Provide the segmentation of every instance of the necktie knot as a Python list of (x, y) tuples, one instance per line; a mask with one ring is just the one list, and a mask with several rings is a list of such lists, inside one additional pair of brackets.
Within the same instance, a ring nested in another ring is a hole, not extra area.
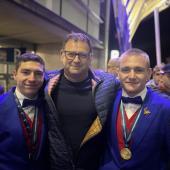
[(37, 100), (24, 99), (23, 102), (22, 107), (34, 106), (38, 106), (40, 104), (40, 100), (36, 99)]
[(128, 103), (137, 104), (143, 105), (142, 104), (143, 102), (141, 96), (137, 96), (133, 98), (127, 97), (122, 96), (122, 102), (126, 104)]

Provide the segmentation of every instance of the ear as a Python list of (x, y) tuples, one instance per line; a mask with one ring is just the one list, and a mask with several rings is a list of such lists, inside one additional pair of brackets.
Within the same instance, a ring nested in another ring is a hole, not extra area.
[(91, 53), (89, 58), (90, 62), (92, 62), (94, 58), (93, 53)]
[(120, 78), (120, 67), (118, 67), (117, 70), (117, 77)]
[(63, 63), (64, 54), (63, 50), (64, 49), (60, 50), (59, 55), (61, 63), (62, 61)]
[(150, 80), (152, 73), (152, 68), (148, 68), (148, 70), (147, 79)]
[(12, 72), (14, 80), (16, 80), (17, 71), (16, 70), (12, 70), (14, 71)]

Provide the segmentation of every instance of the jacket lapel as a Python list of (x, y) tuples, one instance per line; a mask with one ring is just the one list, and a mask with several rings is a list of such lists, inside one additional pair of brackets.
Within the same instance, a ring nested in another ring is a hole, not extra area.
[[(13, 142), (16, 142), (17, 141), (19, 146), (25, 146), (22, 150), (23, 155), (27, 155), (27, 149), (26, 142), (24, 137), (22, 128), (21, 123), (19, 116), (18, 110), (17, 107), (17, 103), (16, 105), (14, 94), (15, 89), (14, 87), (10, 89), (7, 95), (8, 95), (7, 100), (6, 98), (6, 102), (4, 102), (4, 108), (3, 106), (4, 111), (2, 111), (2, 112), (9, 114), (9, 121), (8, 119), (9, 123), (11, 119), (11, 124), (10, 122), (9, 127), (11, 126), (15, 126), (15, 127), (17, 130), (18, 131), (13, 133), (15, 133), (16, 141)], [(13, 132), (10, 131), (11, 135)]]
[(41, 128), (40, 141), (39, 145), (37, 150), (36, 159), (39, 159), (40, 155), (43, 155), (42, 151), (43, 152), (45, 152), (46, 144), (46, 140), (47, 136), (46, 129), (45, 114), (43, 107), (40, 109), (40, 114), (42, 114), (42, 124)]
[(115, 158), (113, 159), (117, 161), (117, 163), (120, 162), (120, 155), (118, 143), (117, 134), (117, 120), (118, 112), (120, 104), (121, 97), (122, 95), (122, 91), (120, 91), (122, 90), (118, 91), (113, 107), (113, 111), (111, 115), (110, 123), (110, 127), (111, 127), (109, 130), (109, 141), (108, 139), (109, 144), (109, 148), (113, 157)]
[(133, 140), (132, 146), (132, 150), (136, 150), (134, 149), (137, 148), (139, 144), (142, 144), (142, 140), (145, 136), (145, 135), (149, 129), (156, 116), (155, 116), (157, 112), (159, 109), (157, 106), (156, 108), (154, 102), (152, 102), (153, 98), (153, 97), (150, 90), (149, 89), (145, 98), (144, 103), (142, 107), (141, 114), (134, 131), (132, 135), (132, 142)]

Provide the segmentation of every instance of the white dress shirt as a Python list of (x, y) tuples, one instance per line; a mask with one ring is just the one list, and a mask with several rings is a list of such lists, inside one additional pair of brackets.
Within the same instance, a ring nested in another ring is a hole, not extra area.
[[(33, 122), (35, 111), (35, 106), (27, 106), (29, 107), (24, 107), (23, 109), (24, 111)], [(28, 99), (33, 100), (37, 98), (37, 95), (35, 98), (31, 99), (25, 96), (16, 88), (15, 93), (22, 107), (23, 101), (24, 99)]]
[[(140, 104), (136, 104), (126, 103), (128, 104), (123, 104), (124, 108), (125, 108), (126, 114), (129, 120), (133, 115), (141, 106)], [(145, 95), (146, 97), (147, 90), (146, 86), (141, 92), (134, 96), (134, 97), (138, 96), (142, 96), (141, 97), (144, 102)], [(129, 96), (128, 96), (126, 92), (123, 90), (122, 91), (122, 96), (127, 97), (131, 97)]]

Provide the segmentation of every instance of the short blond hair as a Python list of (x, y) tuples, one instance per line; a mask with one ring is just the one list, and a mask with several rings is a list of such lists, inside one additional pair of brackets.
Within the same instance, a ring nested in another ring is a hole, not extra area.
[(120, 62), (122, 57), (123, 59), (123, 57), (132, 55), (139, 56), (143, 56), (146, 60), (148, 68), (150, 68), (150, 62), (149, 55), (144, 51), (140, 49), (134, 48), (132, 48), (126, 51), (120, 56), (120, 60), (119, 60)]

